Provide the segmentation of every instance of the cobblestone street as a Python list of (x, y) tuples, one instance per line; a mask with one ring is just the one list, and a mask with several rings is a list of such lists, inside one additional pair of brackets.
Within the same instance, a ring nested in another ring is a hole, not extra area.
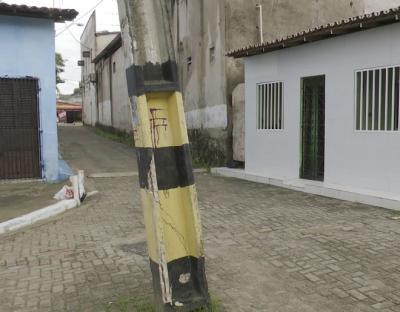
[[(203, 224), (207, 261), (207, 273), (211, 295), (221, 301), (226, 311), (317, 312), (400, 311), (400, 221), (389, 219), (397, 213), (388, 210), (305, 194), (260, 184), (197, 173), (196, 178)], [(99, 194), (90, 198), (80, 207), (42, 223), (0, 237), (0, 312), (67, 311), (106, 311), (109, 303), (128, 298), (151, 297), (150, 270), (147, 257), (137, 177), (87, 179), (88, 190), (98, 190)], [(75, 168), (86, 169), (92, 173), (136, 171), (135, 155), (130, 148), (107, 140), (84, 127), (60, 128), (62, 156)]]

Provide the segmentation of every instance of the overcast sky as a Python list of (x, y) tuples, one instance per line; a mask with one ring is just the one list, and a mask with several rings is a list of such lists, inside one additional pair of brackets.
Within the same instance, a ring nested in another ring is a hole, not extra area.
[[(97, 31), (107, 30), (114, 31), (119, 29), (119, 24), (117, 4), (117, 0), (29, 0), (0, 0), (2, 2), (13, 4), (24, 4), (33, 6), (39, 6), (54, 7), (73, 9), (77, 10), (79, 14), (75, 20), (75, 23), (79, 23), (85, 25), (92, 12), (94, 7), (98, 4), (96, 8), (97, 22)], [(71, 23), (67, 22), (66, 24), (60, 23), (55, 24), (56, 34), (63, 30), (61, 34), (56, 37), (56, 51), (61, 53), (66, 62), (65, 72), (61, 76), (66, 83), (58, 85), (61, 93), (65, 94), (72, 93), (74, 88), (78, 87), (82, 70), (77, 66), (77, 62), (80, 58), (80, 45), (79, 40), (84, 27), (82, 26), (73, 25), (64, 31), (65, 27)]]

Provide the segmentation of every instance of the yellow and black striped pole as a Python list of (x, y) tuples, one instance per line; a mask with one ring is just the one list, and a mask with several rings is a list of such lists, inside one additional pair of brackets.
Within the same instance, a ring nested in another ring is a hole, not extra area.
[(205, 272), (205, 264), (200, 219), (183, 105), (177, 74), (177, 66), (174, 57), (167, 4), (162, 0), (124, 0), (125, 22), (129, 24), (129, 42), (123, 43), (132, 46), (133, 64), (127, 70), (128, 89), (133, 110), (135, 144), (137, 152), (141, 196), (153, 283), (157, 306), (159, 311), (193, 311), (199, 308), (209, 308), (210, 302)]

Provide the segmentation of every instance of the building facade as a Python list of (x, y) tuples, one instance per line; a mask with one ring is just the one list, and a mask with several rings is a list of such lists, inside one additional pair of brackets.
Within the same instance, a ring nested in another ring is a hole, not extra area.
[(97, 56), (93, 61), (95, 68), (97, 80), (96, 82), (97, 88), (96, 93), (99, 112), (98, 115), (98, 123), (102, 126), (108, 127), (117, 131), (128, 133), (132, 133), (132, 123), (130, 103), (128, 95), (127, 84), (124, 63), (124, 56), (122, 48), (122, 43), (121, 34), (119, 33)]
[(33, 178), (42, 178), (48, 181), (57, 181), (59, 177), (59, 164), (58, 141), (56, 118), (56, 88), (54, 22), (61, 22), (74, 19), (78, 13), (74, 10), (63, 10), (11, 5), (0, 3), (0, 41), (3, 47), (0, 51), (0, 120), (0, 179)]
[(97, 32), (96, 27), (96, 11), (94, 11), (90, 17), (80, 38), (81, 44), (81, 55), (82, 59), (79, 65), (82, 67), (81, 87), (82, 91), (82, 100), (83, 116), (82, 116), (84, 124), (94, 126), (99, 122), (100, 114), (101, 114), (98, 100), (97, 99), (97, 78), (95, 64), (93, 61), (100, 52), (117, 36), (118, 32), (106, 32), (108, 31)]
[(239, 84), (244, 82), (243, 60), (229, 58), (225, 56), (226, 51), (251, 44), (259, 43), (261, 39), (260, 32), (262, 30), (262, 37), (265, 41), (318, 25), (363, 13), (365, 9), (365, 1), (311, 1), (307, 0), (297, 1), (286, 0), (282, 1), (262, 0), (229, 0), (223, 1), (205, 0), (199, 1), (171, 0), (171, 11), (175, 49), (180, 70), (181, 85), (183, 90), (188, 128), (193, 144), (196, 145), (195, 139), (206, 143), (199, 146), (199, 150), (209, 149), (208, 155), (222, 154), (229, 160), (245, 161), (241, 147), (245, 146), (241, 135), (231, 135), (234, 129), (233, 120), (239, 130), (244, 128), (244, 117), (243, 110), (233, 109), (233, 91)]
[(247, 47), (230, 53), (231, 57), (245, 57), (246, 143), (246, 166), (244, 172), (236, 173), (247, 179), (269, 183), (298, 190), (386, 207), (399, 209), (400, 193), (400, 168), (397, 164), (400, 153), (399, 104), (400, 90), (399, 86), (400, 74), (400, 27), (398, 16), (400, 8), (371, 15), (367, 15), (306, 31), (258, 46)]

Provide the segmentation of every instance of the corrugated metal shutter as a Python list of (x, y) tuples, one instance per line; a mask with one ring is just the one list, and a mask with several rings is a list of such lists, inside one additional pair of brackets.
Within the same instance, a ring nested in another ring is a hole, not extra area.
[(40, 151), (38, 97), (38, 80), (31, 78), (16, 79), (12, 78), (0, 78), (0, 179), (41, 178)]

